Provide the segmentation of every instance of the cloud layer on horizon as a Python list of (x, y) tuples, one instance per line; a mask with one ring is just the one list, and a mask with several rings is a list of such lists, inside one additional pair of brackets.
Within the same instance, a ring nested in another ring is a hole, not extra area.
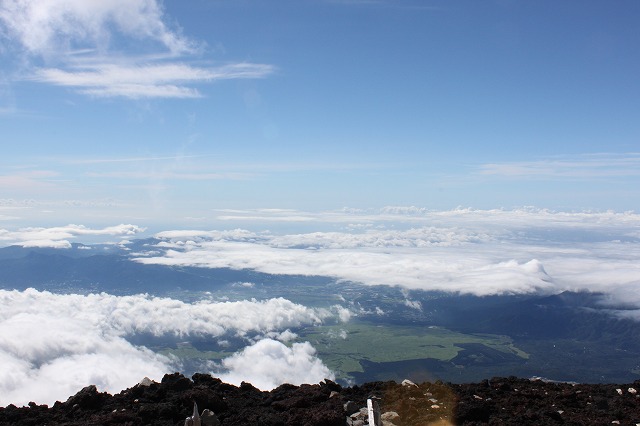
[(23, 292), (0, 290), (0, 407), (9, 404), (24, 405), (30, 401), (51, 404), (57, 400), (64, 400), (89, 384), (96, 384), (101, 391), (116, 392), (135, 384), (146, 376), (159, 381), (164, 374), (179, 370), (179, 360), (157, 354), (143, 346), (136, 346), (126, 339), (131, 336), (149, 334), (157, 336), (170, 335), (183, 338), (195, 335), (215, 339), (230, 335), (245, 337), (250, 346), (216, 368), (213, 372), (229, 379), (247, 380), (247, 375), (235, 369), (262, 362), (261, 356), (269, 356), (271, 370), (251, 369), (249, 378), (270, 389), (286, 381), (298, 383), (316, 382), (333, 375), (316, 356), (310, 344), (298, 343), (289, 348), (273, 338), (291, 338), (290, 328), (319, 324), (330, 318), (339, 319), (339, 314), (323, 309), (312, 309), (281, 298), (258, 301), (219, 302), (205, 301), (190, 304), (173, 299), (151, 297), (147, 295), (119, 296), (104, 294), (55, 294), (28, 289)]
[[(312, 232), (293, 234), (277, 234), (239, 229), (224, 231), (166, 231), (155, 235), (163, 240), (155, 249), (164, 250), (162, 255), (152, 254), (134, 259), (140, 263), (208, 267), (227, 267), (235, 269), (251, 269), (274, 274), (322, 275), (373, 285), (398, 285), (409, 289), (438, 290), (479, 295), (535, 293), (555, 293), (567, 290), (602, 292), (608, 294), (610, 303), (624, 302), (640, 306), (640, 296), (629, 295), (629, 289), (640, 285), (640, 240), (639, 235), (640, 215), (630, 213), (552, 212), (544, 210), (477, 210), (465, 209), (437, 212), (413, 208), (388, 207), (376, 215), (367, 213), (345, 214), (351, 222), (339, 232)], [(335, 213), (330, 219), (337, 221)]]
[(24, 247), (70, 248), (71, 244), (70, 239), (74, 239), (79, 237), (104, 236), (122, 237), (124, 238), (131, 237), (144, 231), (144, 228), (135, 225), (127, 224), (123, 224), (97, 229), (90, 228), (80, 225), (68, 224), (70, 225), (46, 228), (42, 227), (33, 227), (23, 228), (13, 231), (5, 229), (0, 229), (0, 246), (11, 245), (18, 245)]

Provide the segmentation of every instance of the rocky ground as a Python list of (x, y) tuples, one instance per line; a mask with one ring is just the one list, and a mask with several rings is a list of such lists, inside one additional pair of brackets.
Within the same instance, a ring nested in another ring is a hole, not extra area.
[(194, 401), (201, 410), (208, 409), (216, 415), (201, 419), (203, 425), (298, 425), (302, 426), (367, 425), (366, 406), (368, 398), (375, 397), (380, 407), (384, 425), (470, 425), (489, 424), (512, 425), (611, 425), (640, 425), (640, 388), (640, 381), (624, 385), (602, 384), (595, 385), (556, 383), (514, 378), (496, 378), (473, 384), (424, 383), (417, 385), (411, 383), (379, 382), (346, 388), (329, 381), (314, 385), (283, 385), (269, 392), (263, 392), (246, 383), (238, 387), (226, 384), (208, 375), (196, 374), (191, 380), (177, 373), (164, 377), (161, 383), (147, 381), (115, 395), (100, 393), (91, 385), (63, 402), (58, 402), (51, 407), (33, 404), (19, 408), (12, 405), (0, 409), (0, 425), (177, 425), (182, 426), (193, 411)]

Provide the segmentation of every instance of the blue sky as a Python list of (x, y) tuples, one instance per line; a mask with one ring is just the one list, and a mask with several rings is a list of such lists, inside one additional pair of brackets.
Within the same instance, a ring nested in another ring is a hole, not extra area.
[(400, 205), (447, 211), (458, 206), (486, 209), (533, 206), (563, 211), (598, 210), (640, 210), (640, 45), (640, 3), (633, 1), (464, 1), (454, 2), (419, 0), (194, 1), (114, 0), (99, 2), (60, 0), (54, 9), (45, 0), (0, 0), (0, 223), (3, 227), (130, 223), (153, 227), (211, 227), (219, 210), (273, 208), (324, 211), (349, 207), (366, 209)]

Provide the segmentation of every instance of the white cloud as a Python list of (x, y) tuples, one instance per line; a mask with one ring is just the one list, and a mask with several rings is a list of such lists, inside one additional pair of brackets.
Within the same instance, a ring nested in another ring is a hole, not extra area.
[(293, 340), (297, 338), (299, 336), (295, 333), (291, 332), (292, 331), (288, 329), (282, 332), (270, 332), (265, 334), (265, 337), (277, 340), (281, 342), (288, 342)]
[(66, 226), (46, 228), (22, 228), (15, 231), (10, 231), (6, 229), (0, 229), (0, 245), (19, 245), (25, 247), (41, 247), (64, 248), (70, 248), (71, 244), (68, 240), (82, 236), (132, 236), (144, 231), (144, 229), (135, 225), (127, 225), (123, 224), (115, 226), (106, 227), (101, 229), (94, 229), (79, 225), (70, 224)]
[(316, 232), (312, 233), (278, 236), (272, 237), (269, 244), (275, 247), (290, 248), (296, 247), (313, 248), (346, 249), (384, 247), (420, 247), (456, 245), (468, 242), (476, 242), (492, 238), (487, 234), (480, 234), (461, 229), (453, 229), (430, 227), (414, 228), (405, 231), (391, 230), (372, 230), (361, 233)]
[(610, 154), (599, 154), (583, 155), (575, 157), (558, 157), (537, 161), (483, 164), (479, 169), (479, 173), (483, 175), (499, 175), (514, 178), (555, 178), (559, 177), (570, 178), (592, 179), (605, 177), (636, 176), (640, 175), (640, 153)]
[(150, 39), (162, 45), (171, 52), (178, 54), (194, 50), (194, 44), (174, 30), (169, 29), (164, 22), (163, 11), (160, 3), (154, 0), (109, 0), (105, 1), (61, 0), (54, 1), (42, 0), (31, 0), (27, 2), (19, 0), (4, 0), (0, 5), (0, 19), (6, 33), (19, 41), (21, 45), (33, 54), (44, 55), (64, 49), (92, 46), (107, 46), (113, 36), (113, 26), (121, 34), (138, 39)]
[[(281, 248), (258, 242), (210, 241), (182, 245), (176, 244), (161, 257), (139, 258), (139, 262), (147, 264), (182, 265), (205, 267), (228, 267), (236, 269), (249, 268), (272, 274), (324, 275), (374, 285), (386, 284), (404, 286), (408, 288), (453, 291), (476, 294), (517, 293), (529, 292), (549, 288), (550, 280), (539, 262), (534, 259), (515, 260), (508, 255), (503, 254), (498, 258), (477, 252), (468, 246), (461, 247), (457, 250), (446, 249), (450, 246), (427, 250), (424, 246), (414, 245), (408, 248), (391, 246), (375, 247), (360, 246), (348, 249), (330, 248), (311, 250), (304, 248)], [(336, 240), (336, 247), (344, 243)]]
[[(156, 354), (144, 347), (131, 345), (126, 337), (141, 334), (186, 336), (197, 335), (220, 337), (227, 335), (273, 336), (285, 341), (296, 336), (288, 329), (300, 326), (318, 324), (335, 314), (325, 310), (311, 309), (284, 299), (273, 299), (262, 301), (217, 302), (203, 301), (191, 304), (172, 299), (140, 295), (120, 297), (104, 294), (79, 295), (75, 294), (61, 295), (29, 289), (23, 292), (0, 290), (0, 405), (25, 404), (30, 401), (50, 404), (57, 400), (64, 400), (88, 384), (95, 384), (103, 391), (115, 392), (133, 385), (145, 376), (158, 380), (166, 373), (176, 370), (175, 360)], [(316, 381), (316, 377), (329, 373), (313, 356), (313, 351), (308, 344), (298, 344), (289, 349), (257, 343), (253, 349), (240, 353), (224, 364), (231, 371), (257, 352), (268, 350), (269, 361), (275, 368), (269, 376), (270, 383), (281, 383), (295, 379)], [(242, 380), (252, 379), (257, 370), (249, 371), (244, 377), (241, 369), (234, 372)], [(284, 365), (292, 366), (292, 371), (285, 371)], [(308, 368), (306, 377), (301, 371)]]
[(98, 321), (102, 316), (89, 312), (82, 299), (28, 291), (23, 293), (0, 291), (0, 303), (3, 309), (0, 318), (0, 405), (13, 404), (25, 404), (30, 401), (50, 404), (57, 400), (63, 400), (89, 384), (96, 384), (103, 390), (116, 391), (132, 385), (143, 376), (161, 378), (162, 374), (170, 369), (171, 362), (168, 358), (157, 355), (146, 349), (131, 345), (124, 339), (121, 333), (100, 325)]
[(640, 215), (631, 212), (619, 213), (611, 211), (598, 212), (594, 211), (566, 212), (528, 207), (513, 209), (498, 209), (484, 210), (459, 207), (455, 209), (441, 211), (412, 206), (387, 206), (380, 209), (371, 209), (365, 210), (345, 208), (331, 211), (309, 212), (290, 210), (285, 212), (271, 209), (239, 210), (216, 210), (220, 213), (215, 219), (222, 220), (263, 224), (268, 227), (271, 222), (307, 222), (299, 226), (314, 226), (316, 231), (321, 227), (341, 225), (352, 234), (358, 234), (365, 229), (390, 229), (405, 230), (409, 227), (414, 228), (451, 228), (457, 232), (473, 232), (488, 233), (493, 236), (507, 229), (522, 228), (557, 227), (583, 229), (601, 229), (610, 228), (615, 229), (625, 226), (640, 225)]
[[(202, 50), (202, 46), (182, 35), (180, 29), (168, 27), (163, 8), (158, 0), (106, 0), (96, 1), (74, 0), (32, 0), (28, 2), (17, 0), (5, 0), (0, 5), (0, 35), (19, 46), (19, 50), (28, 52), (28, 63), (33, 58), (44, 58), (46, 63), (58, 63), (55, 67), (36, 67), (29, 80), (74, 88), (80, 93), (96, 97), (155, 98), (196, 98), (203, 95), (190, 85), (228, 79), (264, 77), (274, 71), (274, 66), (242, 62), (206, 67), (189, 65), (186, 60)], [(127, 40), (127, 52), (119, 48), (121, 39)]]
[[(228, 267), (236, 269), (251, 269), (274, 274), (322, 275), (374, 285), (398, 285), (409, 289), (438, 290), (482, 295), (560, 292), (566, 290), (582, 290), (615, 293), (627, 287), (640, 285), (640, 266), (637, 261), (640, 256), (640, 246), (637, 237), (640, 215), (632, 213), (598, 212), (556, 212), (534, 209), (504, 210), (484, 210), (462, 209), (440, 212), (411, 208), (386, 208), (376, 215), (372, 212), (341, 212), (343, 224), (351, 224), (357, 217), (375, 225), (362, 231), (348, 227), (349, 232), (317, 232), (277, 235), (270, 233), (257, 233), (244, 230), (196, 232), (169, 231), (157, 235), (165, 240), (160, 246), (165, 254), (136, 259), (141, 263), (209, 267)], [(338, 213), (333, 212), (328, 215), (330, 221), (338, 221)], [(324, 216), (317, 215), (319, 223)]]
[(404, 305), (410, 308), (422, 311), (422, 304), (418, 301), (406, 299), (405, 298)]
[(332, 307), (332, 311), (336, 313), (339, 320), (344, 323), (348, 322), (351, 319), (352, 313), (350, 310), (340, 305), (335, 305)]
[(135, 171), (131, 172), (125, 171), (117, 171), (113, 172), (90, 172), (85, 175), (90, 177), (107, 178), (134, 179), (179, 180), (218, 180), (222, 179), (229, 180), (238, 180), (250, 178), (252, 175), (241, 173), (218, 173), (200, 172), (196, 173), (192, 172), (162, 171)]
[(255, 283), (249, 282), (238, 282), (232, 284), (232, 287), (250, 288), (254, 288), (255, 287)]
[(197, 90), (183, 85), (189, 83), (199, 83), (230, 79), (263, 77), (273, 72), (273, 67), (265, 64), (240, 63), (211, 68), (194, 67), (184, 63), (130, 64), (101, 63), (81, 66), (75, 66), (66, 70), (54, 68), (39, 69), (32, 80), (63, 86), (78, 88), (81, 93), (99, 97), (123, 97), (135, 99), (144, 98), (197, 98), (203, 95)]
[(295, 343), (289, 347), (274, 339), (263, 339), (232, 356), (223, 360), (223, 367), (229, 371), (223, 373), (213, 372), (225, 382), (238, 385), (243, 381), (248, 382), (262, 390), (270, 390), (284, 383), (299, 385), (303, 383), (317, 383), (325, 379), (335, 380), (335, 375), (315, 355), (315, 350), (309, 342)]

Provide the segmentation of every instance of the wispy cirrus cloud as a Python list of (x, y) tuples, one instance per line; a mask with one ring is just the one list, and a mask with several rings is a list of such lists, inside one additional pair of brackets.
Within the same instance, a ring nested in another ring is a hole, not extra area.
[(441, 7), (425, 4), (422, 2), (413, 2), (407, 1), (401, 2), (385, 0), (327, 0), (328, 3), (349, 6), (373, 6), (391, 8), (415, 10), (441, 10)]
[[(169, 26), (161, 3), (156, 0), (108, 0), (97, 2), (88, 2), (81, 0), (62, 0), (55, 2), (44, 0), (33, 0), (27, 3), (17, 0), (7, 0), (0, 3), (0, 32), (10, 43), (16, 52), (26, 52), (27, 63), (36, 58), (44, 59), (45, 63), (57, 63), (56, 66), (31, 66), (32, 72), (28, 80), (71, 88), (82, 94), (97, 97), (120, 97), (132, 99), (151, 98), (196, 98), (204, 96), (194, 85), (230, 79), (262, 78), (270, 74), (276, 69), (272, 65), (241, 62), (210, 66), (194, 66), (187, 62), (203, 52), (204, 45), (183, 35), (181, 29)], [(126, 53), (119, 45), (123, 39), (127, 41)]]
[(478, 174), (489, 176), (502, 176), (514, 178), (561, 178), (594, 179), (599, 178), (640, 176), (640, 153), (612, 154), (599, 154), (583, 155), (572, 157), (556, 157), (543, 160), (516, 162), (490, 163), (479, 166)]
[(229, 173), (187, 172), (165, 171), (130, 171), (114, 171), (112, 172), (91, 172), (86, 175), (90, 177), (103, 178), (139, 179), (185, 180), (228, 180), (234, 180), (247, 179), (253, 175), (242, 173)]
[(61, 163), (74, 165), (83, 164), (98, 164), (121, 163), (139, 163), (150, 162), (173, 161), (182, 161), (186, 159), (194, 159), (206, 157), (211, 157), (211, 155), (172, 155), (168, 156), (153, 156), (131, 157), (119, 157), (105, 158), (101, 157), (97, 158), (75, 158), (71, 159), (67, 158), (56, 158), (56, 161)]
[(59, 53), (70, 49), (91, 46), (107, 48), (113, 36), (113, 26), (122, 34), (141, 40), (147, 39), (156, 42), (175, 54), (180, 54), (193, 51), (197, 48), (196, 44), (180, 34), (179, 30), (169, 28), (165, 23), (161, 3), (154, 0), (113, 0), (94, 2), (87, 2), (83, 0), (61, 0), (53, 2), (45, 0), (33, 0), (26, 2), (19, 0), (4, 0), (0, 6), (0, 17), (5, 33), (15, 39), (32, 54), (45, 55), (50, 52)]
[(0, 175), (0, 187), (5, 188), (9, 188), (13, 191), (46, 191), (50, 190), (56, 186), (56, 182), (60, 177), (60, 173), (52, 170), (24, 170), (22, 171), (15, 171), (11, 173)]
[(195, 67), (184, 63), (136, 64), (124, 64), (102, 63), (93, 65), (74, 66), (65, 70), (56, 68), (45, 68), (37, 70), (32, 79), (36, 81), (62, 86), (77, 88), (81, 93), (98, 97), (122, 97), (135, 99), (144, 98), (195, 98), (202, 97), (201, 92), (185, 85), (189, 83), (203, 83), (230, 79), (261, 78), (273, 72), (274, 67), (266, 64), (238, 63), (209, 68)]

